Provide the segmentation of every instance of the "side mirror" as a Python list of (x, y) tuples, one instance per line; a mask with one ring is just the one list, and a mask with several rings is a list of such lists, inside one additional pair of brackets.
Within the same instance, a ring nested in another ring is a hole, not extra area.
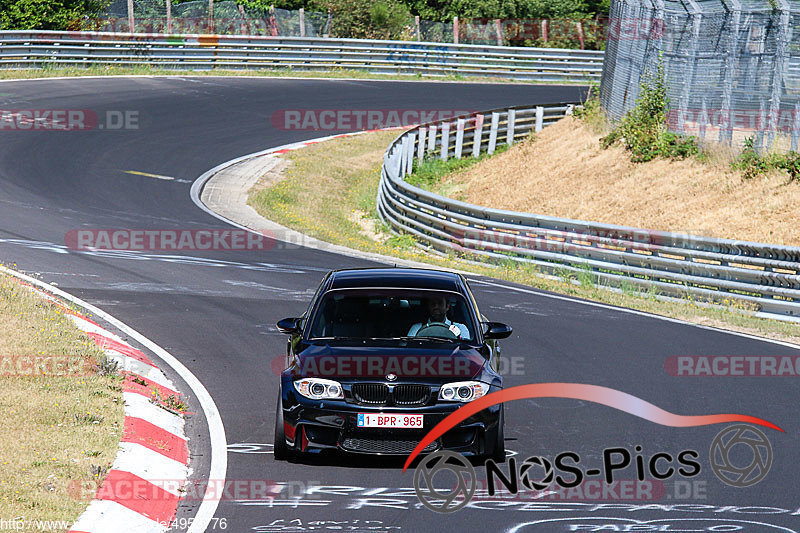
[(299, 334), (301, 330), (300, 326), (300, 322), (301, 318), (295, 317), (290, 318), (285, 318), (277, 322), (277, 326), (278, 330), (282, 333), (291, 335), (295, 334)]
[(509, 337), (513, 331), (512, 327), (502, 323), (496, 322), (484, 322), (484, 337), (487, 339), (503, 339)]

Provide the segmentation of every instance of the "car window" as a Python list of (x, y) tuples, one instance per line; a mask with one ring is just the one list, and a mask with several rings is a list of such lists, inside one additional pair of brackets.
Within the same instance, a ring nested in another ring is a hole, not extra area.
[(411, 336), (444, 338), (455, 341), (462, 340), (471, 340), (475, 338), (475, 328), (467, 300), (460, 294), (448, 291), (402, 290), (355, 289), (331, 291), (322, 297), (315, 311), (309, 337), (316, 338), (346, 337), (351, 338), (394, 338)]

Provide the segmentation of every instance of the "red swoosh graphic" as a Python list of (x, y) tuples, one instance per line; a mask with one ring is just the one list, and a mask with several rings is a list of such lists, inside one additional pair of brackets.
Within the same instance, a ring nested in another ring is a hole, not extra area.
[(731, 422), (744, 422), (764, 426), (783, 432), (785, 430), (770, 422), (753, 416), (737, 414), (725, 414), (688, 416), (673, 414), (639, 398), (621, 391), (601, 386), (573, 383), (543, 383), (516, 386), (492, 393), (464, 405), (441, 421), (422, 439), (409, 456), (403, 468), (404, 472), (424, 448), (450, 429), (469, 417), (488, 407), (513, 400), (549, 397), (576, 399), (605, 405), (662, 425), (674, 427), (690, 427)]

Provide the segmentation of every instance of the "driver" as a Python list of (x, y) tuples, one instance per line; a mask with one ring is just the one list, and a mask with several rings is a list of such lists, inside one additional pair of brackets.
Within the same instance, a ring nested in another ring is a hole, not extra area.
[(450, 321), (447, 317), (447, 313), (450, 309), (450, 305), (447, 297), (443, 295), (439, 296), (437, 295), (427, 299), (427, 305), (430, 317), (426, 323), (420, 322), (413, 325), (408, 332), (408, 336), (416, 336), (419, 331), (424, 327), (434, 323), (444, 324), (458, 339), (470, 340), (470, 334), (468, 328), (462, 324)]

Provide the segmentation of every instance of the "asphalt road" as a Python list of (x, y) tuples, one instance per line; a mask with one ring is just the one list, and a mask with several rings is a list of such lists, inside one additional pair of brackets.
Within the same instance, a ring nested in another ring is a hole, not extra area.
[[(701, 472), (692, 478), (674, 477), (653, 493), (629, 494), (621, 485), (602, 495), (590, 490), (498, 501), (477, 496), (471, 507), (447, 516), (421, 508), (411, 488), (413, 475), (395, 462), (340, 459), (295, 463), (275, 462), (270, 454), (277, 382), (269, 363), (284, 352), (285, 340), (273, 326), (278, 319), (302, 312), (322, 275), (330, 269), (371, 264), (366, 261), (306, 248), (276, 251), (165, 253), (78, 253), (65, 248), (65, 236), (69, 230), (85, 228), (184, 229), (224, 228), (224, 224), (197, 208), (189, 198), (189, 183), (211, 167), (241, 155), (322, 134), (309, 131), (285, 131), (272, 127), (270, 116), (283, 109), (481, 109), (575, 99), (578, 87), (221, 78), (140, 78), (0, 82), (0, 109), (63, 109), (95, 112), (105, 127), (84, 131), (0, 131), (0, 261), (40, 277), (110, 312), (174, 354), (204, 383), (220, 409), (229, 445), (228, 480), (276, 480), (283, 489), (277, 500), (242, 499), (221, 501), (216, 517), (227, 519), (227, 531), (527, 531), (800, 531), (798, 380), (793, 377), (672, 377), (664, 369), (665, 360), (672, 355), (800, 355), (800, 351), (774, 343), (584, 303), (481, 278), (473, 285), (485, 316), (514, 325), (514, 335), (503, 344), (504, 354), (517, 359), (513, 374), (506, 377), (506, 385), (558, 381), (603, 385), (631, 393), (671, 412), (683, 414), (742, 413), (766, 418), (786, 429), (786, 434), (765, 429), (775, 455), (767, 477), (753, 487), (735, 488), (722, 483), (711, 470), (708, 452), (713, 438), (724, 426), (668, 428), (604, 406), (573, 400), (540, 399), (519, 401), (506, 405), (506, 446), (520, 460), (534, 454), (553, 458), (563, 451), (576, 451), (586, 467), (600, 467), (605, 448), (641, 446), (645, 461), (657, 452), (699, 451)], [(194, 475), (201, 479), (208, 464), (208, 442), (199, 404), (189, 397)], [(125, 115), (136, 121), (137, 128), (115, 130), (113, 119)], [(186, 502), (178, 515), (190, 518), (198, 502)], [(617, 479), (635, 480), (634, 466), (617, 473)], [(740, 445), (736, 461), (749, 463), (747, 445)], [(175, 178), (168, 180), (124, 172), (133, 171)]]

